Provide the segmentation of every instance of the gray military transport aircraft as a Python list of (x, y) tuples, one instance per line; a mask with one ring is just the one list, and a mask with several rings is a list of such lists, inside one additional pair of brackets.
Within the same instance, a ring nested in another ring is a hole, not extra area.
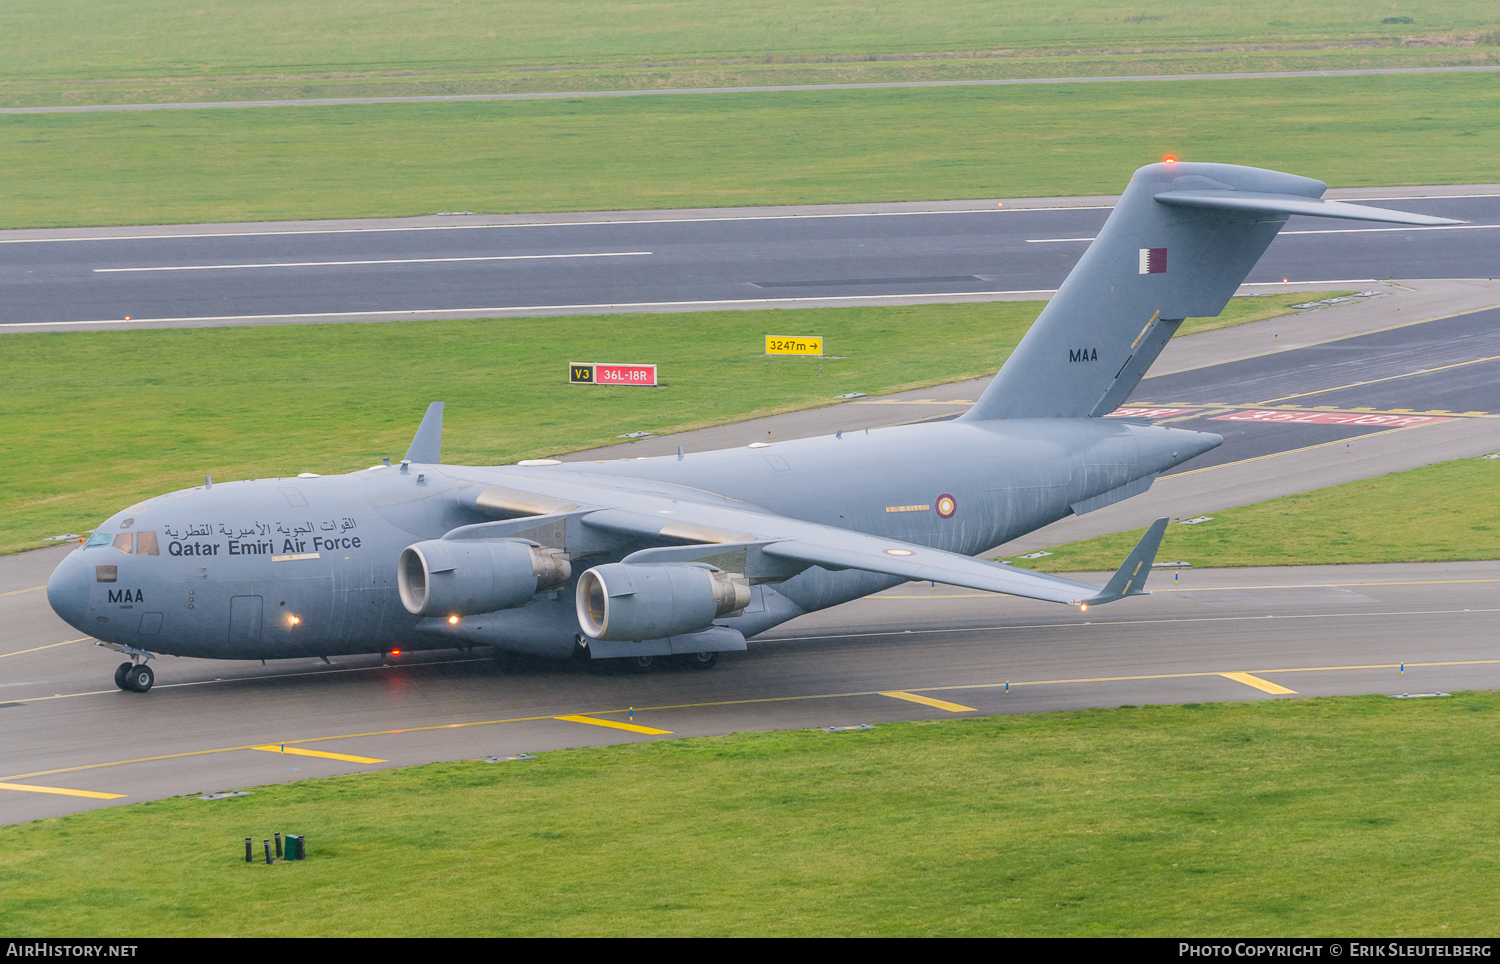
[(430, 405), (404, 459), (344, 475), (213, 483), (147, 500), (114, 515), (58, 565), (47, 586), (50, 604), (66, 622), (130, 658), (114, 674), (121, 689), (146, 693), (155, 680), (147, 660), (157, 654), (222, 659), (268, 659), (482, 646), (549, 657), (630, 658), (641, 664), (673, 653), (701, 668), (782, 622), (910, 581), (927, 580), (1086, 608), (1142, 593), (1167, 520), (1157, 520), (1104, 588), (976, 559), (977, 554), (1071, 514), (1082, 514), (1146, 491), (1159, 474), (1221, 444), (1220, 436), (1107, 416), (1124, 402), (1186, 316), (1217, 316), (1291, 214), (1433, 226), (1461, 222), (1323, 200), (1324, 182), (1243, 166), (1166, 161), (1140, 168), (1091, 246), (972, 409), (955, 420), (861, 431), (688, 455), (567, 463), (537, 459), (495, 468), (440, 464), (442, 402)]

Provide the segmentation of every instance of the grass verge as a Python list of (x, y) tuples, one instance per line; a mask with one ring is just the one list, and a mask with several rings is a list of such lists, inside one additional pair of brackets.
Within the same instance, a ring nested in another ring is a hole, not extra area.
[[(215, 802), (170, 799), (0, 828), (0, 921), (11, 934), (452, 936), (457, 935), (1290, 935), (1480, 936), (1494, 933), (1500, 775), (1500, 693), (1467, 693), (1444, 699), (1398, 701), (1382, 696), (1147, 707), (882, 725), (873, 731), (760, 733), (555, 752), (522, 764), (449, 763), (264, 787), (247, 797)], [(243, 863), (242, 839), (268, 837), (273, 830), (307, 834), (309, 860), (267, 867)]]
[(1298, 79), (795, 92), (633, 98), (0, 116), (0, 163), (8, 177), (0, 228), (420, 215), (443, 211), (507, 212), (636, 209), (1118, 193), (1136, 166), (1164, 156), (1236, 162), (1310, 174), (1340, 186), (1489, 182), (1500, 150), (1500, 87), (1483, 74)]
[[(826, 404), (844, 392), (879, 393), (991, 374), (1008, 355), (1041, 307), (1035, 302), (706, 313), (620, 315), (537, 318), (7, 335), (0, 365), (6, 431), (0, 454), (29, 470), (9, 483), (0, 510), (0, 552), (33, 547), (42, 536), (81, 531), (140, 497), (201, 483), (204, 473), (223, 479), (351, 471), (403, 452), (428, 401), (447, 401), (443, 458), (451, 464), (499, 464), (607, 444), (630, 431), (669, 432)], [(569, 386), (566, 377), (569, 360), (656, 362), (664, 386), (650, 389)], [(763, 335), (777, 332), (823, 334), (832, 359), (766, 357)], [(880, 423), (879, 411), (852, 407), (849, 428)]]
[[(1493, 496), (1500, 487), (1500, 459), (1461, 459), (1215, 512), (1210, 522), (1191, 526), (1169, 525), (1157, 557), (1164, 561), (1185, 560), (1197, 567), (1264, 566), (1449, 561), (1500, 558), (1500, 504)], [(1053, 555), (1036, 560), (1011, 560), (1012, 564), (1052, 572), (1113, 570), (1135, 545), (1145, 529), (1107, 535), (1050, 548)]]
[(334, 0), (314, 5), (278, 0), (212, 1), (185, 6), (168, 0), (125, 0), (103, 5), (82, 0), (56, 0), (45, 5), (9, 11), (0, 40), (0, 100), (9, 106), (645, 88), (1025, 76), (1067, 76), (1452, 64), (1500, 61), (1493, 10), (1480, 0), (1429, 0), (1401, 22), (1385, 23), (1385, 12), (1347, 0), (1308, 5), (1282, 0), (1188, 6), (1113, 0), (1057, 2), (1019, 0), (1000, 6), (980, 0), (924, 0), (876, 5), (848, 0), (750, 2), (746, 0), (674, 0), (644, 4), (618, 0), (513, 0), (500, 8), (480, 0), (390, 0), (377, 4)]
[[(453, 464), (494, 464), (607, 444), (628, 431), (668, 432), (827, 404), (843, 392), (881, 393), (991, 374), (1002, 363), (1041, 308), (1038, 302), (642, 315), (569, 317), (564, 327), (547, 318), (7, 335), (0, 367), (0, 409), (9, 428), (0, 453), (29, 470), (11, 481), (0, 509), (0, 553), (35, 547), (48, 535), (84, 531), (106, 515), (140, 498), (197, 483), (206, 472), (222, 479), (349, 471), (404, 451), (419, 415), (431, 399), (448, 401), (444, 459)], [(586, 358), (656, 362), (665, 385), (657, 389), (582, 388), (565, 383), (567, 362)], [(823, 333), (833, 359), (769, 358), (762, 353), (765, 333)], [(1233, 300), (1214, 324), (1259, 320), (1308, 295)], [(881, 416), (870, 409), (850, 409), (850, 428)]]

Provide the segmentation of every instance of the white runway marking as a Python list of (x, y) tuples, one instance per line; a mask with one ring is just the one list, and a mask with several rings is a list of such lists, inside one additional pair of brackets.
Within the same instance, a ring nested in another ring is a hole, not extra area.
[(92, 269), (94, 273), (121, 273), (281, 268), (447, 263), (619, 257), (652, 255), (651, 251), (633, 251), (629, 252), (611, 252), (497, 256), (327, 261), (315, 262), (251, 263), (207, 265), (154, 266)]
[(390, 318), (409, 317), (414, 319), (456, 314), (573, 311), (633, 308), (656, 308), (774, 304), (838, 301), (877, 301), (908, 298), (946, 299), (1036, 294), (1051, 296), (1057, 289), (1027, 289), (1023, 290), (963, 292), (934, 294), (922, 293), (832, 296), (625, 303), (590, 303), (566, 305), (473, 307), (469, 308), (354, 311), (343, 312), (154, 318), (80, 320), (73, 321), (0, 323), (0, 328), (43, 327), (106, 324), (126, 325), (223, 321), (255, 321), (281, 319), (310, 319), (384, 317)]
[(31, 244), (69, 242), (164, 240), (209, 238), (339, 234), (390, 233), (432, 231), (455, 231), (584, 226), (622, 226), (656, 224), (707, 223), (749, 221), (929, 216), (1092, 210), (1111, 210), (1114, 205), (1075, 205), (998, 210), (987, 206), (981, 209), (947, 210), (732, 215), (693, 217), (647, 217), (585, 220), (435, 225), (409, 225), (374, 227), (282, 229), (237, 231), (28, 238), (0, 238), (0, 244)]
[[(1296, 230), (1279, 232), (1277, 236), (1365, 233), (1380, 233), (1414, 231), (1439, 231), (1493, 229), (1500, 228), (1500, 224), (1467, 224), (1463, 225), (1390, 227), (1386, 228), (1361, 228)], [(1096, 238), (1067, 238), (1027, 239), (1025, 243), (1048, 243), (1093, 242)]]
[[(1032, 207), (1017, 206), (998, 210), (990, 206), (994, 202), (984, 199), (983, 207), (961, 210), (939, 210), (762, 214), (737, 214), (684, 217), (671, 212), (665, 217), (640, 216), (609, 219), (499, 223), (330, 228), (290, 228), (234, 231), (25, 238), (0, 238), (0, 244), (34, 244), (68, 242), (165, 240), (174, 239), (370, 233), (395, 233), (419, 231), (457, 231), (548, 227), (732, 222), (743, 221), (925, 216), (1067, 212), (1085, 210), (1112, 210), (1113, 204), (1087, 204)], [(1492, 192), (1456, 195), (1418, 195), (1346, 199), (1355, 202), (1500, 197)], [(1039, 239), (1044, 240), (1093, 240), (1089, 239)]]
[[(1051, 296), (1058, 289), (1017, 289), (947, 293), (913, 293), (877, 295), (851, 295), (623, 303), (589, 303), (558, 305), (497, 306), (442, 309), (375, 310), (338, 312), (116, 319), (0, 323), (0, 329), (104, 325), (183, 324), (210, 322), (249, 322), (288, 319), (386, 318), (396, 320), (404, 317), (415, 320), (452, 315), (510, 314), (532, 312), (577, 311), (601, 311), (627, 309), (721, 307), (725, 306), (867, 301), (872, 302), (918, 298), (927, 300), (918, 303), (943, 303), (957, 299), (1028, 295)], [(1375, 278), (1316, 280), (1291, 282), (1296, 285), (1357, 284), (1378, 283)], [(1268, 286), (1285, 287), (1287, 282), (1247, 283), (1240, 287)]]

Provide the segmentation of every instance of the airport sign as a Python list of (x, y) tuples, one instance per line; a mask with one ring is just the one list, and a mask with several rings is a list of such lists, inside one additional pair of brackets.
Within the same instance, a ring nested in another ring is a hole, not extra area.
[(765, 354), (809, 355), (818, 356), (823, 356), (823, 336), (771, 336), (767, 335), (765, 339)]
[(649, 386), (657, 386), (657, 366), (653, 364), (583, 363), (571, 362), (569, 366), (569, 383), (576, 384)]

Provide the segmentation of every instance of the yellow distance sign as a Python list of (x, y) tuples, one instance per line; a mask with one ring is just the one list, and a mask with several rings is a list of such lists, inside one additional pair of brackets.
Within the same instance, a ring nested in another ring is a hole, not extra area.
[(823, 336), (765, 336), (765, 354), (804, 355), (823, 356)]

